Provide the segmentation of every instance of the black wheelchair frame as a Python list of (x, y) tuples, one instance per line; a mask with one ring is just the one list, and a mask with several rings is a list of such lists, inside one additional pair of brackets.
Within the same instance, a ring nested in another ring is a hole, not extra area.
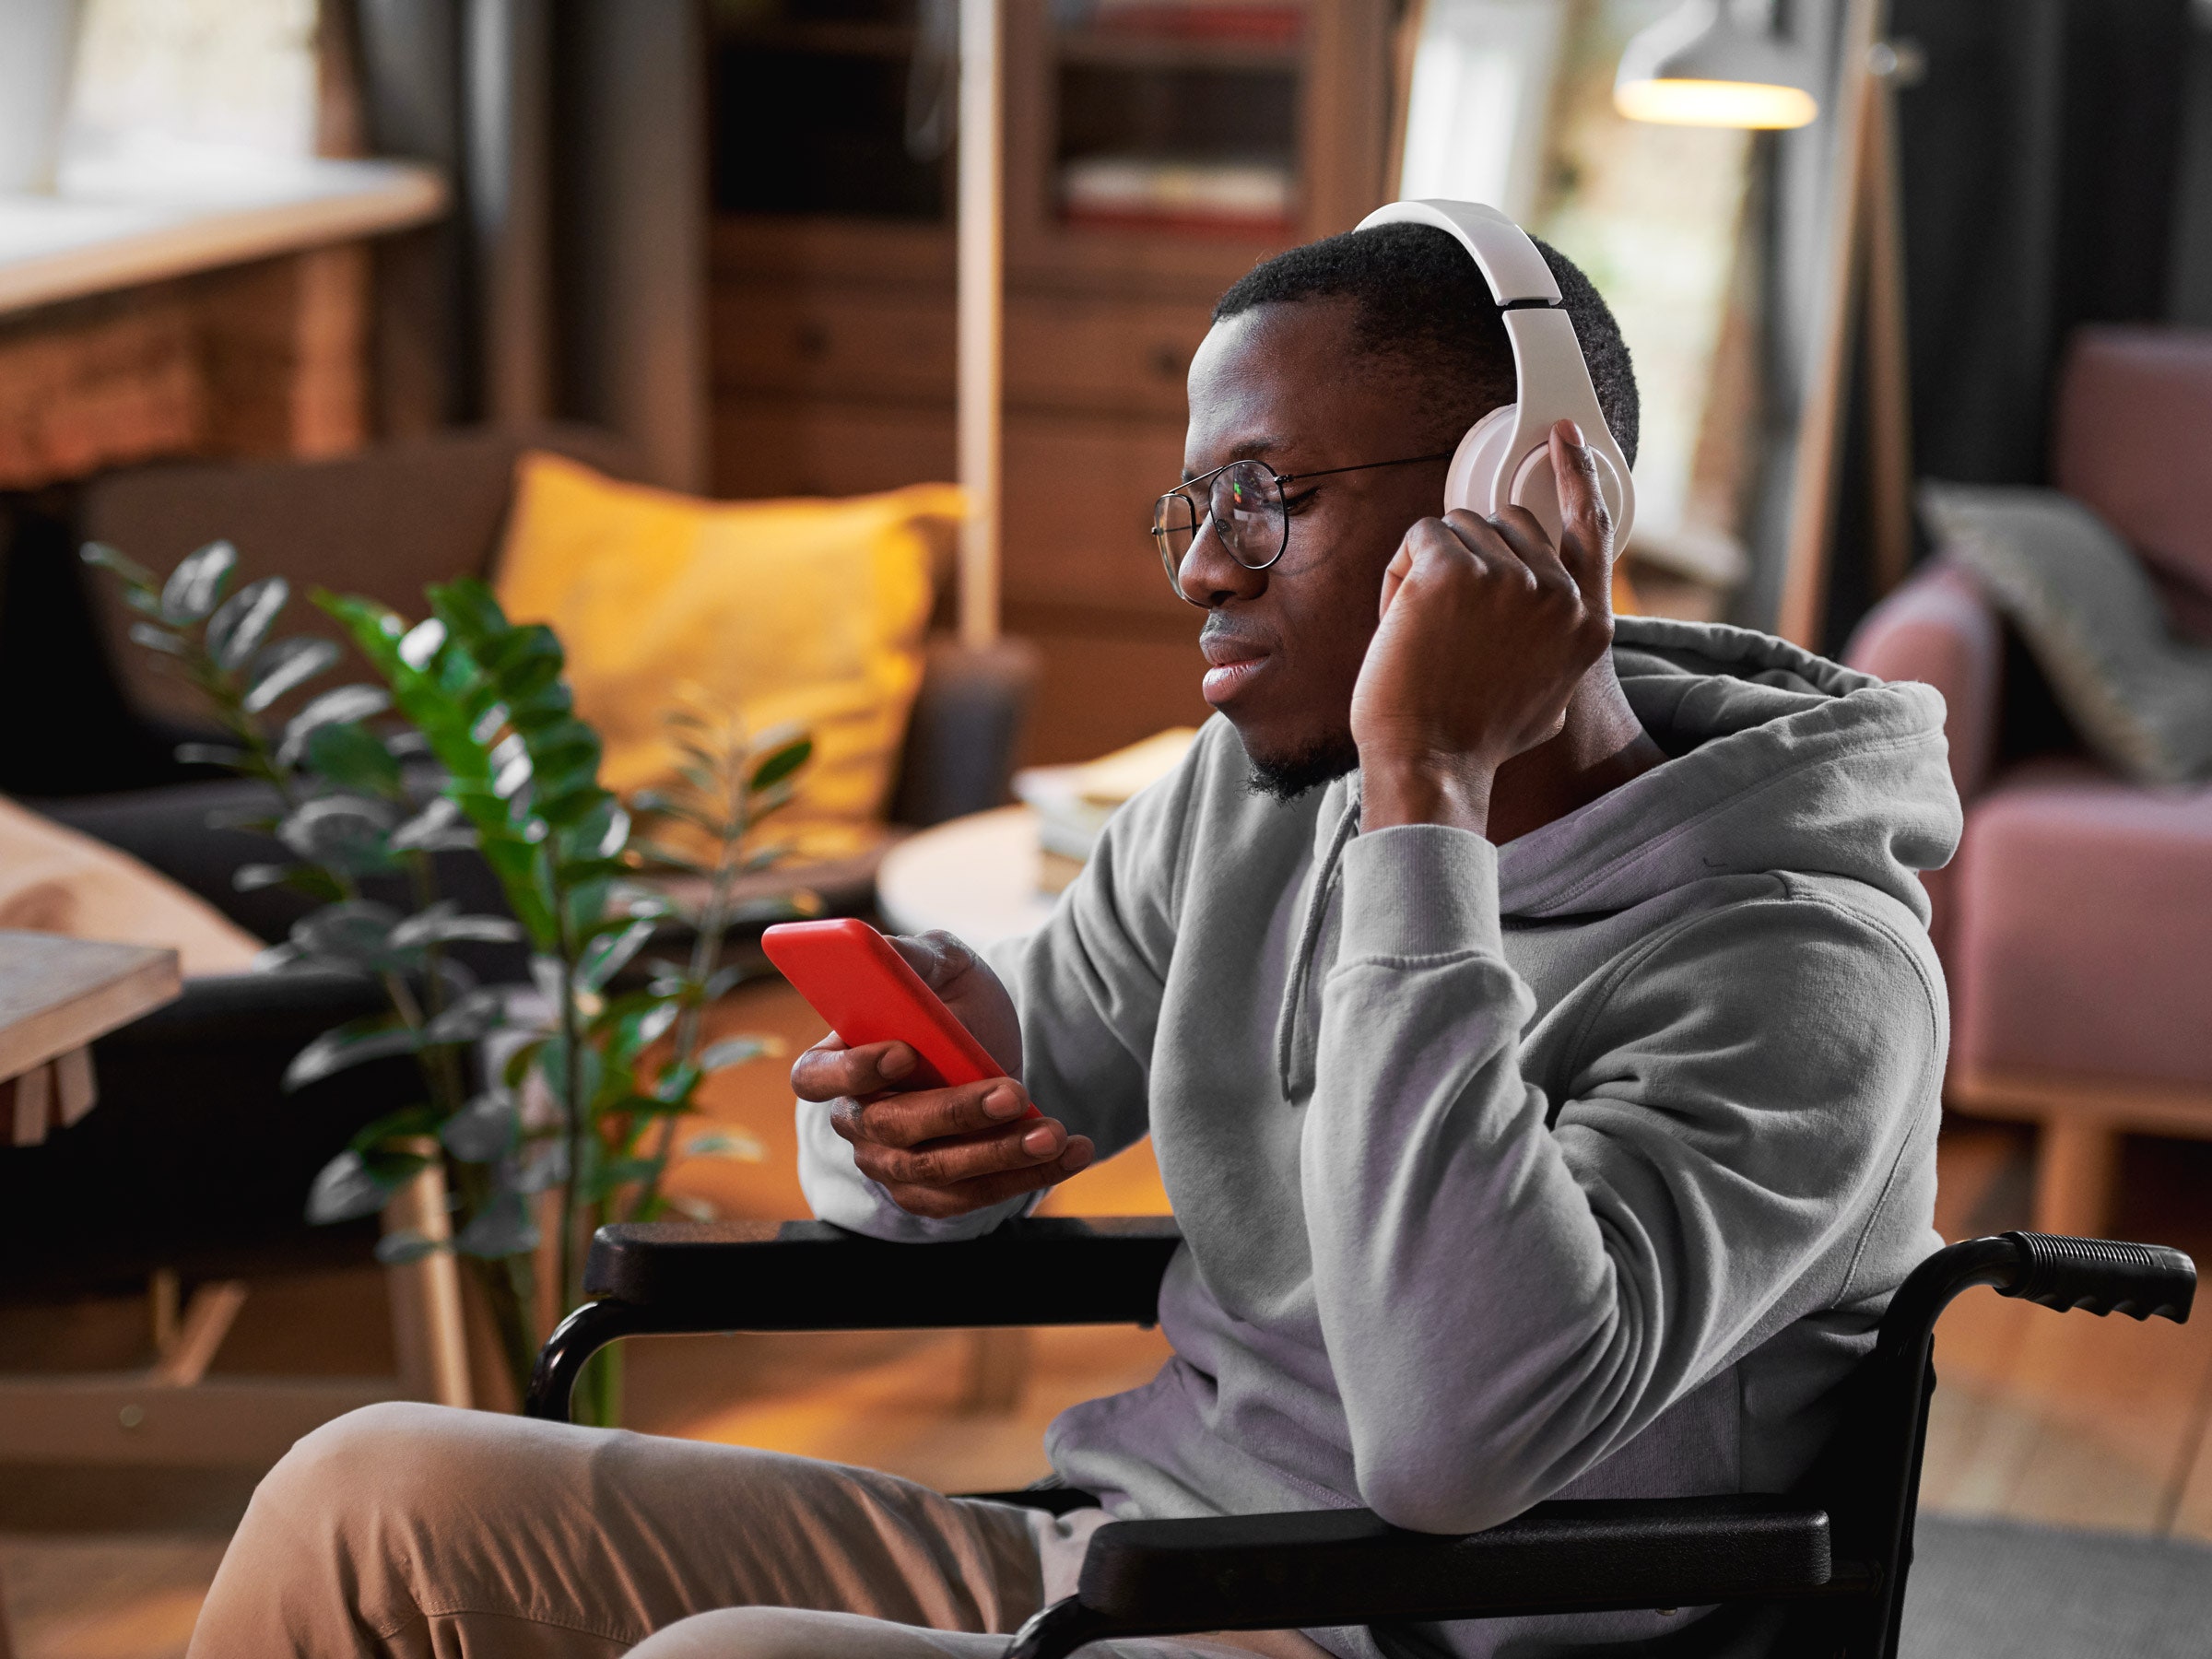
[[(1009, 1659), (1058, 1659), (1105, 1638), (1721, 1606), (1773, 1612), (1771, 1653), (1830, 1659), (1893, 1659), (1910, 1562), (1937, 1316), (1959, 1293), (1979, 1284), (2055, 1309), (2187, 1320), (2196, 1282), (2192, 1259), (2168, 1247), (2015, 1232), (1948, 1245), (1921, 1263), (1890, 1301), (1873, 1351), (1850, 1380), (1838, 1431), (1794, 1492), (1645, 1500), (1547, 1501), (1482, 1533), (1453, 1536), (1404, 1531), (1359, 1509), (1106, 1524), (1092, 1535), (1075, 1595), (1042, 1608), (1015, 1637)], [(582, 1364), (606, 1343), (641, 1335), (1156, 1323), (1160, 1279), (1182, 1240), (1171, 1219), (1027, 1219), (972, 1241), (920, 1247), (873, 1241), (821, 1222), (623, 1225), (600, 1230), (586, 1265), (587, 1301), (570, 1314), (542, 1349), (524, 1408), (531, 1417), (564, 1422)], [(1087, 1494), (1050, 1488), (978, 1497), (1062, 1511), (1091, 1503)]]

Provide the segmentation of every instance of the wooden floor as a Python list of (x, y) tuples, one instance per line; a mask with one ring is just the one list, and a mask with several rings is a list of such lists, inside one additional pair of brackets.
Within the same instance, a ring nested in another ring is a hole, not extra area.
[[(1923, 1501), (1935, 1511), (2212, 1539), (2212, 1317), (2183, 1327), (2052, 1312), (1975, 1290), (1956, 1304), (1939, 1330), (1936, 1394)], [(955, 1491), (1017, 1486), (1044, 1472), (1041, 1433), (1065, 1405), (1148, 1379), (1167, 1352), (1158, 1335), (1111, 1329), (1032, 1333), (1026, 1384), (1011, 1411), (978, 1413), (966, 1404), (971, 1340), (962, 1334), (653, 1339), (629, 1347), (628, 1415), (636, 1428), (865, 1464)], [(182, 1653), (194, 1612), (254, 1474), (0, 1468), (0, 1581), (12, 1611), (19, 1659), (166, 1659)], [(787, 1090), (771, 1065), (722, 1077), (712, 1108), (744, 1156), (694, 1159), (683, 1171), (682, 1190), (731, 1214), (798, 1214)], [(288, 1343), (350, 1370), (389, 1350), (378, 1329), (379, 1280), (365, 1273), (261, 1290), (221, 1362), (226, 1369), (284, 1370)], [(1954, 1122), (1942, 1140), (1939, 1227), (1952, 1238), (2025, 1224), (2032, 1143), (2013, 1128)], [(2157, 1239), (2212, 1259), (2212, 1147), (2147, 1140), (2129, 1145), (2115, 1235)], [(125, 1303), (81, 1308), (33, 1330), (0, 1318), (0, 1364), (19, 1365), (35, 1344), (80, 1355), (127, 1349), (143, 1314)], [(1056, 1207), (1071, 1213), (1127, 1213), (1164, 1207), (1143, 1149), (1071, 1182)], [(724, 1021), (801, 1043), (812, 1036), (811, 1017), (779, 992), (752, 992)]]

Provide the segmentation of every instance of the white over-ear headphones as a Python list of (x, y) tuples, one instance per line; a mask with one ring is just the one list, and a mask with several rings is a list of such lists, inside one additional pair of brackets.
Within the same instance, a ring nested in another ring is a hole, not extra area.
[(1601, 490), (1613, 519), (1615, 547), (1625, 547), (1634, 516), (1634, 491), (1629, 465), (1606, 421), (1557, 281), (1534, 242), (1512, 220), (1484, 204), (1421, 199), (1393, 204), (1366, 216), (1358, 229), (1400, 221), (1429, 225), (1452, 233), (1471, 254), (1500, 310), (1514, 358), (1517, 400), (1489, 412), (1463, 436), (1447, 471), (1444, 505), (1494, 516), (1511, 501), (1528, 509), (1556, 539), (1560, 531), (1560, 512), (1547, 444), (1551, 427), (1562, 418), (1577, 421), (1596, 464)]

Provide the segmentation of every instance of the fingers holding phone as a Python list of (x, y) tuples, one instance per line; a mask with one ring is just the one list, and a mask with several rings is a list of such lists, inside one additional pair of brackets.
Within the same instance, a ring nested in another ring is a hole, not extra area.
[(1093, 1160), (1093, 1143), (1041, 1115), (1014, 1075), (1020, 1064), (1019, 1024), (1010, 996), (986, 964), (947, 933), (888, 940), (856, 920), (771, 927), (762, 940), (772, 961), (835, 1029), (794, 1064), (792, 1084), (801, 1099), (830, 1103), (832, 1127), (853, 1147), (855, 1164), (912, 1214), (943, 1218), (985, 1208), (1068, 1178)]
[(911, 1214), (938, 1218), (959, 1216), (1056, 1184), (1088, 1166), (1094, 1156), (1093, 1143), (1037, 1112), (1026, 1091), (1010, 1077), (942, 1088), (836, 1098), (830, 1106), (832, 1129), (853, 1147), (854, 1164)]

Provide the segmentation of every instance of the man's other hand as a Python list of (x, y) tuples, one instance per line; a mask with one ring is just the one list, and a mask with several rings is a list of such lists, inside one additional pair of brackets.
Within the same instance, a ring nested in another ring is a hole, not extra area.
[(1003, 1077), (941, 1088), (907, 1088), (902, 1083), (916, 1068), (919, 1057), (906, 1042), (886, 1041), (848, 1049), (833, 1032), (800, 1056), (792, 1072), (793, 1088), (801, 1100), (830, 1103), (834, 1132), (853, 1145), (855, 1165), (911, 1214), (932, 1218), (955, 1218), (1060, 1182), (1092, 1162), (1094, 1145), (1051, 1118), (1030, 1116), (1031, 1100), (1018, 1079), (1022, 1059), (1019, 1023), (1010, 997), (992, 970), (949, 933), (935, 931), (889, 942), (1008, 1073)]
[(1364, 659), (1351, 704), (1351, 730), (1361, 761), (1364, 824), (1370, 829), (1413, 822), (1444, 822), (1486, 832), (1491, 785), (1499, 767), (1559, 733), (1570, 700), (1612, 641), (1609, 591), (1612, 524), (1597, 484), (1594, 462), (1572, 422), (1560, 421), (1548, 437), (1564, 524), (1559, 547), (1527, 509), (1512, 505), (1492, 519), (1460, 510), (1414, 524), (1387, 569), (1382, 591), (1380, 623)]

